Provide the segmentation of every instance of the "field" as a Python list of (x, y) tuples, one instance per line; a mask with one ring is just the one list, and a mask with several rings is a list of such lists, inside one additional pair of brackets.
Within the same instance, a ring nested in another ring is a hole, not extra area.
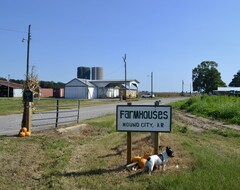
[[(0, 115), (20, 114), (21, 113), (23, 112), (23, 106), (22, 99), (20, 98), (0, 98)], [(41, 99), (34, 99), (33, 104), (37, 110), (37, 111), (41, 111), (56, 110), (56, 99), (47, 98), (43, 98)], [(80, 102), (80, 106), (83, 107), (94, 106), (102, 104), (108, 104), (116, 102), (119, 102), (119, 100), (114, 99), (106, 101), (102, 100), (96, 100), (98, 99), (94, 100), (81, 100)], [(63, 105), (69, 109), (72, 108), (76, 108), (77, 106), (77, 100), (65, 99), (59, 99), (60, 101), (60, 106)]]
[[(71, 127), (67, 126), (61, 128), (57, 130), (48, 130), (35, 133), (30, 137), (0, 137), (0, 189), (99, 189), (218, 189), (239, 189), (240, 185), (240, 138), (239, 125), (232, 125), (229, 118), (219, 119), (226, 123), (219, 122), (217, 118), (210, 115), (206, 110), (216, 110), (222, 107), (226, 106), (238, 112), (239, 109), (233, 106), (238, 104), (239, 99), (228, 97), (211, 97), (206, 96), (202, 97), (194, 97), (186, 101), (178, 102), (174, 104), (172, 133), (161, 133), (160, 138), (161, 152), (167, 146), (171, 146), (175, 153), (175, 157), (170, 159), (165, 173), (156, 169), (151, 177), (147, 174), (143, 174), (141, 169), (134, 171), (128, 171), (125, 166), (126, 164), (126, 132), (115, 132), (115, 115), (109, 115), (85, 121), (80, 125)], [(153, 144), (149, 133), (132, 133), (132, 155), (135, 156), (153, 152)], [(204, 117), (198, 117), (194, 116), (189, 113), (185, 113), (185, 109), (189, 111)], [(175, 108), (182, 109), (183, 111), (176, 110)], [(210, 120), (205, 118), (211, 118), (216, 120)], [(235, 104), (231, 103), (233, 100)]]
[[(0, 98), (0, 115), (19, 114), (23, 113), (23, 105), (22, 98)], [(55, 110), (56, 108), (56, 100), (58, 99), (52, 98), (40, 98), (42, 99), (35, 98), (33, 102), (33, 107), (35, 107), (38, 111), (42, 111)], [(109, 104), (114, 103), (121, 102), (120, 99), (95, 99), (91, 100), (81, 99), (80, 102), (80, 106), (82, 107), (86, 107), (99, 105), (104, 104)], [(68, 108), (76, 108), (77, 104), (77, 100), (67, 99), (61, 98), (59, 99), (60, 105), (64, 105), (64, 106), (68, 105)], [(180, 95), (176, 93), (159, 93), (158, 92), (157, 97), (153, 98), (156, 99), (166, 97), (176, 97)], [(136, 101), (140, 99), (133, 99), (133, 98), (129, 100), (132, 101)], [(41, 109), (38, 108), (41, 107)]]
[[(141, 170), (133, 171), (129, 171), (125, 169), (126, 159), (126, 133), (115, 132), (115, 115), (107, 115), (103, 117), (85, 121), (83, 125), (78, 126), (71, 128), (68, 127), (57, 130), (49, 130), (37, 133), (28, 138), (10, 137), (0, 137), (0, 189), (92, 189), (212, 189), (239, 189), (240, 183), (239, 177), (240, 169), (240, 136), (239, 132), (232, 130), (231, 133), (217, 133), (213, 130), (196, 130), (191, 126), (176, 118), (174, 111), (173, 118), (173, 133), (161, 133), (160, 137), (160, 141), (161, 146), (171, 146), (175, 153), (175, 157), (170, 160), (165, 173), (158, 170), (154, 171), (153, 175), (143, 174)], [(133, 133), (132, 145), (133, 149), (132, 155), (142, 155), (147, 152), (152, 152), (152, 144), (149, 133)], [(221, 131), (228, 131), (223, 128)]]

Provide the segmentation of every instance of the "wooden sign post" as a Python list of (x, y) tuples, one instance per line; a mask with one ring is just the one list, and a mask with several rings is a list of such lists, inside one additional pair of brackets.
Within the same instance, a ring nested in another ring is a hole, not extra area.
[(25, 124), (24, 122), (23, 127), (26, 127), (29, 132), (31, 133), (32, 131), (32, 110), (31, 105), (33, 101), (33, 95), (32, 91), (28, 90), (25, 90), (23, 94), (24, 108), (25, 110), (24, 111), (25, 117), (24, 115), (25, 119)]
[[(130, 164), (131, 163), (132, 155), (131, 156), (132, 152), (132, 143), (130, 142), (132, 142), (131, 138), (132, 140), (132, 135), (130, 131), (128, 131), (127, 134), (127, 164)], [(131, 106), (133, 104), (129, 102), (129, 103), (126, 104), (129, 106)]]
[(171, 132), (172, 107), (170, 106), (148, 105), (133, 105), (129, 102), (128, 105), (117, 105), (116, 118), (117, 118), (116, 125), (116, 130), (122, 132), (127, 132), (127, 164), (131, 163), (132, 154), (131, 156), (132, 149), (131, 138), (132, 138), (131, 133), (132, 132), (150, 132), (153, 134), (154, 140), (154, 154), (158, 154), (159, 144), (159, 132)]
[(127, 164), (130, 164), (131, 163), (132, 155), (132, 145), (131, 140), (132, 142), (131, 137), (131, 132), (127, 132)]
[(159, 154), (159, 151), (158, 153), (159, 149), (159, 136), (158, 132), (155, 132), (154, 135), (154, 154)]
[[(157, 132), (155, 132), (153, 136), (154, 136), (154, 154), (160, 154), (158, 153), (159, 149), (159, 133)], [(159, 106), (159, 101), (156, 101), (154, 104), (155, 106)]]

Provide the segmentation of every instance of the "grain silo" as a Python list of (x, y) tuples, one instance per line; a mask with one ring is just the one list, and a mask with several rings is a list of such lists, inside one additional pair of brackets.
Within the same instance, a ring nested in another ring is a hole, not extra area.
[(104, 76), (103, 78), (103, 67), (92, 67), (92, 80), (103, 80)]
[(81, 67), (83, 66), (77, 68), (77, 78), (84, 79), (89, 79), (90, 81), (90, 67)]

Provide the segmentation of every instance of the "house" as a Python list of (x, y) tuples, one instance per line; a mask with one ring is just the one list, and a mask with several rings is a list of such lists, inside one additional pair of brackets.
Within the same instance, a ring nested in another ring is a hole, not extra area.
[(8, 81), (4, 81), (0, 80), (0, 97), (22, 97), (23, 93), (23, 85), (21, 84), (15, 83)]
[[(86, 99), (107, 98), (115, 98), (117, 97), (124, 96), (125, 86), (125, 81), (123, 80), (90, 80), (86, 79), (74, 78), (65, 85), (64, 94), (65, 92), (65, 98), (80, 99)], [(128, 80), (126, 81), (127, 87), (127, 97), (136, 97), (137, 95), (138, 88), (139, 82), (136, 80)]]

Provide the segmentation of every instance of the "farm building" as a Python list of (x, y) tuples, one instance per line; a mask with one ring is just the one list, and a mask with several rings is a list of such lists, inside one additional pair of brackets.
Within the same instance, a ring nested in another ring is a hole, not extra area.
[(65, 85), (64, 93), (64, 97), (66, 98), (77, 99), (91, 99), (96, 98), (96, 94), (92, 93), (94, 92), (94, 85), (93, 85), (86, 79), (78, 79), (76, 78), (72, 80)]
[(213, 94), (218, 95), (235, 95), (240, 96), (240, 87), (218, 87), (218, 89), (213, 91)]
[(20, 84), (7, 81), (4, 81), (0, 80), (0, 97), (22, 97), (23, 91), (23, 85)]
[(63, 98), (64, 96), (64, 88), (39, 88), (37, 94), (33, 97), (38, 98)]
[[(65, 98), (80, 99), (85, 99), (106, 98), (114, 98), (119, 97), (124, 95), (124, 91), (125, 87), (124, 88), (125, 81), (123, 80), (91, 80), (75, 78), (68, 82), (65, 86), (65, 91), (64, 89), (65, 94)], [(137, 95), (138, 88), (139, 82), (136, 80), (127, 80), (127, 96), (130, 97), (136, 97)]]

